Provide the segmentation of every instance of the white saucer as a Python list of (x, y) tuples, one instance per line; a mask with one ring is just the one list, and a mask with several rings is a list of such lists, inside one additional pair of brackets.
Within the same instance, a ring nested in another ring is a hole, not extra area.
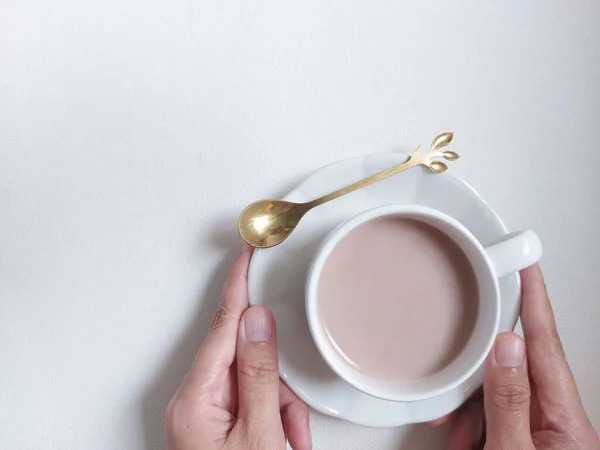
[[(496, 240), (508, 231), (491, 208), (463, 181), (448, 174), (438, 175), (428, 173), (425, 169), (415, 168), (319, 207), (307, 214), (292, 235), (277, 247), (255, 251), (249, 273), (249, 289), (250, 303), (266, 305), (273, 311), (277, 321), (281, 376), (294, 392), (310, 406), (319, 412), (369, 427), (387, 427), (429, 421), (445, 415), (460, 406), (482, 382), (482, 367), (467, 381), (455, 389), (440, 396), (418, 402), (392, 402), (374, 398), (355, 389), (338, 377), (326, 364), (313, 343), (307, 324), (305, 310), (305, 284), (308, 265), (322, 240), (341, 222), (362, 211), (388, 203), (412, 203), (431, 207), (452, 216), (463, 224), (485, 245)], [(375, 155), (340, 161), (316, 171), (292, 191), (285, 199), (298, 202), (308, 201), (358, 180), (405, 161), (406, 155), (396, 153)], [(500, 331), (512, 330), (517, 322), (520, 303), (520, 279), (517, 273), (500, 279), (502, 303)]]

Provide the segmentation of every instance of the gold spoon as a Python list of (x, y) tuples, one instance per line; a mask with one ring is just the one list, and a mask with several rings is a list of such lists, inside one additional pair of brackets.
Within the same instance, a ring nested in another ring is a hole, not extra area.
[(419, 154), (420, 145), (416, 147), (409, 159), (405, 162), (331, 193), (306, 203), (297, 203), (281, 200), (263, 200), (252, 203), (243, 210), (238, 219), (238, 229), (242, 238), (250, 245), (259, 248), (266, 248), (276, 246), (285, 240), (294, 230), (304, 215), (313, 208), (413, 167), (420, 165), (427, 166), (433, 173), (444, 173), (448, 168), (445, 163), (433, 159), (441, 157), (449, 161), (453, 161), (459, 158), (458, 154), (451, 150), (439, 151), (442, 147), (449, 145), (453, 137), (453, 133), (449, 132), (439, 135), (434, 139), (428, 152), (424, 155)]

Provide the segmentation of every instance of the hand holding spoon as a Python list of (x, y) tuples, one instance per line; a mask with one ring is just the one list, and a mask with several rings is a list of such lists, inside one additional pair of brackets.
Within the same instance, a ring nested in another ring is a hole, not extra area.
[(434, 159), (440, 157), (450, 161), (458, 159), (459, 155), (451, 150), (439, 151), (439, 149), (449, 145), (454, 134), (450, 132), (439, 135), (434, 139), (428, 152), (424, 154), (419, 153), (420, 145), (416, 147), (409, 159), (403, 163), (309, 202), (303, 203), (297, 203), (281, 200), (263, 200), (252, 203), (243, 210), (238, 219), (238, 229), (241, 236), (249, 245), (259, 248), (266, 248), (275, 246), (281, 243), (291, 234), (305, 214), (313, 208), (384, 179), (408, 169), (422, 164), (435, 173), (444, 173), (448, 168), (445, 163)]

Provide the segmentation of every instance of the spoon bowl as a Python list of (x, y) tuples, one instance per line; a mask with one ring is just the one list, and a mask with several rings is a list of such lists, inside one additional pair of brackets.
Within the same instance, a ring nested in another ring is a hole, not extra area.
[(300, 220), (309, 209), (307, 204), (303, 204), (280, 200), (262, 200), (253, 203), (246, 207), (239, 216), (238, 223), (239, 232), (241, 236), (245, 241), (258, 248), (265, 248), (277, 245), (284, 241), (291, 233)]

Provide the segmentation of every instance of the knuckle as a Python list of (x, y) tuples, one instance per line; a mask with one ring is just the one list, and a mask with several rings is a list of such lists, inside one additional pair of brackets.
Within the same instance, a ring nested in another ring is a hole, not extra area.
[(238, 369), (243, 375), (260, 383), (270, 383), (278, 380), (279, 378), (278, 368), (276, 363), (269, 361), (249, 361), (247, 362), (238, 362)]
[(178, 392), (171, 399), (168, 404), (165, 413), (165, 436), (168, 444), (168, 448), (183, 448), (185, 442), (189, 441), (190, 437), (205, 432), (208, 422), (207, 412), (203, 406), (203, 402), (194, 397), (187, 395), (183, 395)]
[(224, 321), (227, 316), (227, 312), (226, 308), (222, 305), (220, 305), (213, 319), (212, 323), (212, 327), (213, 329), (218, 328), (222, 325)]
[(281, 407), (280, 410), (281, 414), (289, 417), (295, 422), (301, 421), (309, 416), (309, 411), (308, 407), (304, 402), (300, 401), (295, 401)]
[(493, 402), (494, 406), (500, 409), (510, 411), (520, 410), (525, 406), (529, 404), (531, 395), (530, 388), (526, 384), (514, 382), (513, 383), (501, 384), (494, 388)]
[(243, 447), (241, 446), (238, 448), (243, 448), (249, 450), (256, 450), (269, 448), (263, 442), (266, 436), (269, 436), (268, 429), (261, 423), (251, 423), (241, 420), (240, 425), (241, 434), (244, 438), (240, 439), (243, 443)]
[(165, 418), (165, 424), (168, 431), (172, 433), (177, 433), (178, 429), (183, 422), (188, 413), (188, 406), (186, 401), (185, 401), (176, 394), (169, 402), (166, 409)]
[(233, 326), (234, 322), (236, 327), (239, 319), (232, 309), (225, 304), (221, 303), (218, 308), (213, 319), (212, 324), (212, 330), (216, 330), (225, 327)]
[(553, 327), (551, 331), (551, 336), (554, 343), (559, 344), (562, 348), (562, 345), (561, 340), (556, 327)]
[(298, 413), (301, 416), (309, 417), (310, 411), (308, 405), (301, 401), (300, 401), (297, 403)]
[(241, 420), (236, 424), (237, 429), (232, 441), (236, 442), (230, 447), (236, 449), (241, 448), (248, 450), (284, 450), (287, 448), (286, 443), (286, 437), (282, 429), (278, 430), (272, 426), (273, 424), (268, 421), (248, 418), (251, 420)]
[(556, 350), (558, 354), (558, 356), (564, 358), (565, 356), (564, 348), (560, 337), (558, 331), (556, 327), (552, 329), (550, 342), (552, 342), (554, 347)]

